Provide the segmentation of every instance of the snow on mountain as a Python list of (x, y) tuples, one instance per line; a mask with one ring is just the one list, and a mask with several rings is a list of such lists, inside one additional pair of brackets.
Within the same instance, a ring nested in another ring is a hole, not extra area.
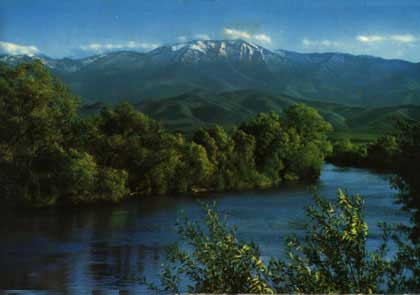
[(155, 60), (178, 62), (193, 63), (220, 60), (243, 61), (257, 61), (255, 60), (265, 61), (266, 56), (275, 56), (278, 58), (276, 54), (260, 46), (241, 40), (196, 40), (198, 41), (193, 41), (160, 47), (154, 50), (150, 53)]
[(420, 65), (400, 60), (388, 60), (375, 57), (353, 55), (342, 53), (299, 53), (285, 50), (271, 51), (255, 44), (241, 40), (199, 40), (182, 43), (165, 45), (146, 53), (127, 51), (111, 52), (79, 59), (56, 59), (43, 56), (0, 56), (0, 61), (12, 65), (39, 59), (56, 75), (69, 85), (72, 91), (87, 101), (103, 101), (116, 102), (122, 99), (130, 99), (134, 101), (144, 98), (157, 98), (178, 95), (194, 89), (202, 89), (214, 91), (228, 91), (246, 89), (264, 90), (274, 94), (284, 94), (307, 99), (323, 100), (350, 104), (373, 105), (379, 104), (388, 105), (420, 102)]
[(198, 40), (187, 42), (164, 46), (155, 49), (147, 53), (141, 53), (125, 51), (107, 53), (107, 54), (96, 55), (80, 59), (73, 59), (67, 58), (59, 59), (55, 59), (44, 56), (6, 56), (0, 57), (0, 61), (14, 65), (23, 62), (31, 61), (38, 59), (50, 68), (62, 72), (76, 72), (85, 68), (95, 66), (102, 67), (116, 65), (120, 66), (124, 65), (132, 67), (140, 67), (146, 62), (158, 65), (164, 63), (174, 63), (195, 64), (203, 62), (207, 63), (216, 61), (243, 62), (274, 63), (280, 62), (284, 59), (280, 54), (274, 53), (260, 46), (241, 40)]

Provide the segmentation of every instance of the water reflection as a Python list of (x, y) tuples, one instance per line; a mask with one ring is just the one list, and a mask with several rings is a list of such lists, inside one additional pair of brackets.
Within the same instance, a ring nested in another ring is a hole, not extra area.
[[(118, 206), (106, 206), (71, 209), (51, 209), (38, 211), (14, 210), (2, 210), (0, 218), (0, 290), (34, 290), (32, 293), (28, 291), (16, 291), (7, 294), (44, 294), (34, 292), (38, 290), (49, 290), (64, 294), (88, 294), (95, 290), (107, 290), (108, 294), (118, 294), (118, 290), (126, 290), (128, 294), (151, 293), (138, 282), (144, 275), (156, 283), (165, 254), (165, 248), (176, 240), (174, 229), (177, 213), (181, 209), (194, 218), (201, 216), (202, 212), (192, 196), (151, 198), (130, 201)], [(228, 216), (231, 223), (238, 225), (240, 238), (256, 241), (260, 246), (264, 256), (282, 256), (283, 240), (286, 235), (292, 233), (301, 233), (304, 221), (304, 206), (311, 202), (311, 194), (307, 188), (299, 186), (275, 191), (249, 192), (238, 194), (223, 194), (204, 198), (208, 200), (217, 199), (219, 209)], [(374, 174), (362, 169), (342, 169), (326, 164), (319, 183), (319, 193), (333, 199), (338, 185), (351, 193), (360, 193), (366, 198), (366, 216), (370, 230), (369, 247), (375, 247), (379, 242), (381, 234), (376, 225), (378, 221), (396, 222), (407, 221), (407, 216), (402, 213), (394, 202), (396, 192), (390, 188), (386, 176)]]

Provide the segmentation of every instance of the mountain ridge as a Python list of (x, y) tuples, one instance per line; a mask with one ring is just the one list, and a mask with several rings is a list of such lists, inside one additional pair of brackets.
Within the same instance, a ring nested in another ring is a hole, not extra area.
[(241, 40), (199, 40), (189, 42), (165, 45), (145, 53), (130, 51), (121, 51), (91, 56), (79, 59), (53, 59), (48, 57), (8, 56), (0, 56), (0, 61), (14, 65), (21, 62), (39, 59), (56, 75), (66, 83), (74, 93), (80, 95), (85, 103), (103, 102), (108, 103), (115, 103), (122, 100), (136, 102), (148, 99), (157, 99), (179, 95), (198, 88), (215, 93), (245, 89), (259, 90), (275, 95), (286, 95), (308, 100), (316, 100), (363, 106), (384, 106), (406, 104), (420, 104), (420, 63), (413, 63), (408, 61), (342, 53), (301, 53), (285, 50), (272, 51), (261, 46)]

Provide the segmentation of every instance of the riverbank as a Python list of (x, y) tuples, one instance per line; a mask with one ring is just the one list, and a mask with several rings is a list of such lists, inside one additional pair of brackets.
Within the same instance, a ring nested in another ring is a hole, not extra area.
[[(165, 259), (166, 248), (177, 240), (174, 228), (179, 211), (183, 211), (192, 219), (196, 219), (203, 213), (197, 200), (216, 201), (219, 211), (229, 217), (229, 222), (238, 226), (240, 238), (257, 242), (260, 246), (264, 257), (284, 255), (284, 237), (295, 232), (299, 236), (302, 232), (304, 206), (312, 203), (313, 190), (304, 184), (276, 190), (224, 193), (213, 196), (158, 196), (127, 201), (113, 206), (93, 206), (74, 209), (60, 208), (50, 208), (39, 211), (0, 209), (0, 284), (4, 289), (53, 290), (60, 294), (83, 295), (94, 289), (99, 290), (119, 289), (138, 294), (150, 294), (146, 287), (139, 285), (140, 278), (145, 275), (156, 284), (159, 279), (160, 265)], [(334, 200), (338, 186), (352, 194), (360, 193), (364, 197), (366, 204), (366, 218), (369, 228), (368, 247), (375, 248), (381, 240), (381, 232), (377, 226), (377, 221), (385, 221), (391, 223), (404, 222), (409, 219), (394, 202), (397, 192), (389, 186), (388, 174), (376, 174), (364, 169), (343, 168), (325, 163), (317, 187), (318, 194)]]

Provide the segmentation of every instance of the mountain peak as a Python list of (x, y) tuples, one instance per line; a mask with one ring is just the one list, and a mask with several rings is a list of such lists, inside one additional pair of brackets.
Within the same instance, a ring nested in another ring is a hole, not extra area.
[(141, 98), (158, 98), (177, 95), (199, 88), (217, 92), (247, 89), (263, 90), (275, 94), (286, 94), (301, 98), (364, 105), (411, 103), (420, 103), (420, 64), (338, 53), (300, 53), (283, 50), (274, 52), (252, 43), (242, 40), (194, 40), (185, 43), (169, 44), (146, 53), (123, 51), (96, 55), (82, 59), (57, 59), (45, 57), (13, 56), (0, 56), (0, 61), (13, 65), (39, 59), (55, 74), (64, 79), (75, 93), (83, 97), (85, 101), (97, 101), (98, 97), (106, 101), (117, 101), (121, 99), (137, 100)]
[(239, 39), (237, 40), (196, 40), (164, 46), (156, 49), (151, 52), (155, 59), (170, 60), (174, 62), (196, 63), (202, 61), (213, 61), (216, 59), (242, 60), (246, 60), (250, 61), (255, 60), (263, 60), (265, 55), (269, 54), (271, 55), (275, 54), (262, 47), (246, 41)]

